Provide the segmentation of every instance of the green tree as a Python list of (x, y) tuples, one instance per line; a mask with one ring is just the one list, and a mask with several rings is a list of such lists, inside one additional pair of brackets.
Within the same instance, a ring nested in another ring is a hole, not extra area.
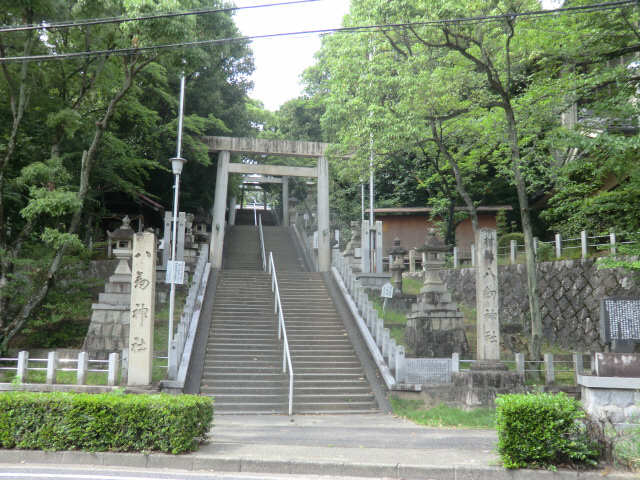
[[(211, 168), (206, 148), (197, 140), (197, 136), (239, 129), (246, 117), (243, 113), (248, 84), (246, 77), (253, 66), (245, 43), (159, 52), (135, 50), (124, 56), (113, 55), (91, 56), (74, 60), (33, 63), (2, 63), (1, 88), (9, 102), (0, 106), (0, 115), (10, 115), (12, 122), (3, 124), (1, 149), (4, 155), (0, 168), (0, 347), (1, 352), (44, 302), (68, 255), (83, 248), (82, 234), (91, 230), (93, 217), (104, 211), (105, 194), (116, 191), (134, 197), (142, 191), (161, 198), (171, 191), (150, 173), (155, 170), (167, 170), (167, 159), (175, 153), (177, 79), (183, 70), (193, 83), (209, 87), (206, 105), (195, 103), (185, 119), (185, 154), (191, 161), (185, 175), (194, 170)], [(187, 38), (210, 37), (212, 30), (222, 37), (237, 35), (237, 30), (229, 13), (205, 16), (192, 16), (69, 29), (48, 29), (24, 33), (0, 32), (0, 54), (7, 56), (86, 50), (106, 50), (178, 42)], [(45, 20), (127, 16), (203, 6), (204, 2), (187, 0), (179, 4), (166, 0), (151, 3), (141, 0), (118, 2), (12, 2), (4, 11), (3, 23), (39, 23)], [(198, 179), (200, 198), (192, 203), (205, 203), (213, 193), (201, 174)], [(43, 241), (46, 249), (32, 248)]]

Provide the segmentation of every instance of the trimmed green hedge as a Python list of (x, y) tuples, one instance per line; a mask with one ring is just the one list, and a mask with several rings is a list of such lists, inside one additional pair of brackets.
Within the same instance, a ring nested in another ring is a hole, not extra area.
[(595, 466), (598, 454), (598, 448), (590, 442), (580, 421), (585, 415), (577, 401), (563, 393), (555, 394), (512, 394), (498, 396), (496, 400), (496, 423), (498, 434), (498, 450), (505, 468), (543, 467), (548, 468), (562, 465), (587, 464)]
[(7, 448), (53, 450), (119, 451), (160, 451), (176, 454), (195, 450), (208, 433), (213, 416), (213, 403), (211, 398), (186, 395), (175, 396), (163, 394), (145, 395), (134, 395), (119, 393), (97, 394), (7, 392), (0, 394), (0, 447)]

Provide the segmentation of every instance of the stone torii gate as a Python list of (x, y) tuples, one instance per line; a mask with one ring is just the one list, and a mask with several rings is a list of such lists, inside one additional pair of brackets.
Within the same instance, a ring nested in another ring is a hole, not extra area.
[[(300, 141), (272, 140), (251, 138), (217, 137), (204, 137), (203, 141), (208, 145), (210, 152), (218, 152), (218, 160), (211, 240), (210, 245), (210, 261), (214, 269), (222, 269), (222, 256), (225, 228), (225, 215), (229, 173), (252, 174), (261, 174), (267, 176), (281, 176), (285, 178), (290, 176), (311, 177), (317, 178), (318, 250), (318, 268), (322, 273), (330, 270), (329, 193), (329, 170), (325, 152), (329, 145), (325, 143)], [(292, 157), (317, 158), (317, 167), (301, 167), (255, 164), (230, 163), (230, 155), (232, 153), (251, 153)], [(284, 211), (288, 209), (288, 192), (284, 192), (283, 199)]]

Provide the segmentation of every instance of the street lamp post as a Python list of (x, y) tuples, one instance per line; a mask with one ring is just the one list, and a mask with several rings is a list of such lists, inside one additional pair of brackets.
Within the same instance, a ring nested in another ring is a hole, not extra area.
[(170, 268), (172, 269), (169, 276), (170, 282), (169, 313), (168, 338), (168, 364), (170, 372), (177, 367), (177, 359), (173, 358), (174, 352), (172, 348), (174, 327), (174, 310), (175, 296), (176, 274), (176, 258), (177, 232), (180, 176), (186, 159), (181, 158), (184, 102), (185, 78), (183, 73), (181, 81), (179, 111), (177, 145), (176, 157), (170, 159), (174, 178), (173, 220), (172, 227), (171, 256)]

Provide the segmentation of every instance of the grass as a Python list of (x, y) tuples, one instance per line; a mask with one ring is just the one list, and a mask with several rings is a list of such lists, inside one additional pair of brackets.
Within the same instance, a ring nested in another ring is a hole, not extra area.
[(417, 295), (422, 287), (423, 283), (421, 280), (414, 278), (408, 277), (404, 277), (402, 284), (403, 289), (403, 293), (409, 295)]
[(614, 454), (616, 462), (635, 472), (640, 472), (640, 427), (637, 427), (630, 430), (619, 440), (615, 443), (614, 450)]
[(390, 401), (394, 414), (408, 419), (417, 424), (434, 427), (450, 427), (484, 429), (495, 429), (495, 409), (491, 408), (480, 408), (467, 411), (441, 404), (435, 407), (429, 408), (425, 408), (422, 401), (401, 399), (395, 396), (391, 396)]

